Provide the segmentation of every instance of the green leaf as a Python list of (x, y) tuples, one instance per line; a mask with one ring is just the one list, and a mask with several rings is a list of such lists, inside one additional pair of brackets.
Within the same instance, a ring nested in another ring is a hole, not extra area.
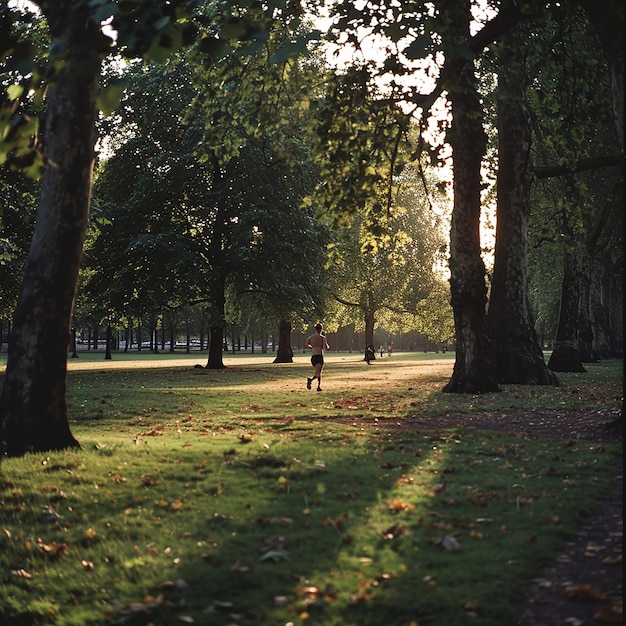
[(222, 58), (232, 51), (231, 46), (221, 39), (212, 37), (204, 37), (199, 43), (199, 48), (202, 53), (211, 59), (218, 59)]
[(97, 100), (98, 109), (106, 116), (110, 115), (117, 107), (120, 102), (124, 92), (125, 85), (120, 83), (109, 86), (100, 93)]
[(22, 85), (14, 84), (9, 86), (6, 90), (10, 100), (16, 100), (22, 95), (24, 91), (24, 87)]

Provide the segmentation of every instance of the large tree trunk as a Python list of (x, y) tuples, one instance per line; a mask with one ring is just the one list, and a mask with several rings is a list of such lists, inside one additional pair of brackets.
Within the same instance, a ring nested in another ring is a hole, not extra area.
[(528, 295), (527, 269), (528, 265), (527, 247), (530, 189), (529, 162), (531, 136), (525, 97), (526, 83), (519, 31), (516, 27), (504, 38), (499, 59), (500, 65), (498, 84), (498, 166), (497, 189), (497, 219), (494, 269), (488, 316), (489, 329), (494, 342), (498, 381), (507, 384), (558, 385), (556, 375), (546, 366), (531, 317)]
[[(450, 242), (450, 275), (451, 298), (455, 322), (456, 356), (452, 377), (442, 391), (457, 393), (478, 393), (499, 391), (494, 364), (491, 341), (488, 335), (485, 306), (487, 302), (484, 265), (481, 255), (479, 228), (481, 201), (481, 167), (486, 141), (482, 125), (482, 109), (476, 88), (473, 63), (459, 57), (452, 78), (446, 86), (452, 106), (452, 127), (448, 137), (453, 153), (454, 198)], [(469, 6), (464, 2), (458, 4), (455, 17), (463, 27), (460, 39), (466, 38), (469, 30)]]
[(79, 446), (69, 429), (66, 402), (66, 373), (71, 318), (88, 217), (94, 155), (96, 104), (100, 63), (98, 51), (99, 26), (87, 19), (87, 9), (81, 9), (64, 25), (64, 32), (53, 31), (51, 49), (67, 59), (62, 72), (50, 90), (46, 117), (45, 148), (46, 165), (38, 214), (9, 344), (7, 367), (0, 403), (3, 448), (8, 455), (21, 455), (28, 451), (46, 451)]
[(557, 372), (585, 372), (581, 359), (578, 331), (580, 290), (578, 271), (578, 260), (576, 251), (567, 247), (564, 253), (564, 270), (562, 282), (559, 318), (553, 352), (548, 363), (549, 368)]
[(595, 341), (593, 329), (591, 298), (591, 293), (593, 277), (593, 264), (592, 253), (581, 246), (581, 262), (580, 288), (578, 330), (580, 356), (582, 363), (593, 363), (598, 362), (598, 353), (595, 347)]
[(291, 323), (287, 320), (281, 320), (279, 324), (279, 338), (277, 354), (274, 363), (293, 363), (293, 352), (291, 346), (291, 332), (292, 328)]

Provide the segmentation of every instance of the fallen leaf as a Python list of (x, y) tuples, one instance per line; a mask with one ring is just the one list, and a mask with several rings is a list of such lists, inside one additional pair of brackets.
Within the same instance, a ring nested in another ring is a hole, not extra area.
[(582, 585), (566, 587), (565, 592), (566, 596), (573, 599), (582, 600), (601, 600), (605, 598), (607, 594), (600, 590), (591, 586), (590, 584), (582, 584)]
[(52, 507), (48, 505), (41, 509), (41, 516), (44, 521), (48, 521), (55, 522), (63, 517), (55, 511)]
[(160, 590), (170, 589), (174, 587), (174, 582), (170, 580), (168, 580), (159, 584), (157, 587)]
[(287, 539), (283, 536), (273, 536), (265, 539), (263, 545), (262, 552), (267, 552), (273, 550), (284, 550), (288, 545)]
[(336, 530), (342, 530), (345, 525), (345, 520), (347, 520), (349, 516), (348, 513), (343, 513), (343, 514), (334, 519), (330, 517), (325, 518), (320, 524), (322, 527), (331, 526)]
[(600, 622), (607, 624), (623, 624), (623, 613), (621, 610), (617, 610), (613, 607), (604, 606), (597, 609), (594, 614), (594, 618)]
[(236, 563), (230, 568), (232, 572), (241, 573), (250, 573), (252, 569), (248, 566), (238, 564), (240, 563)]
[(623, 560), (623, 556), (622, 554), (611, 557), (606, 557), (606, 558), (602, 560), (602, 564), (607, 565), (613, 565), (621, 563)]
[(393, 500), (383, 500), (383, 502), (391, 512), (411, 511), (415, 509), (415, 506), (400, 499), (395, 499)]
[(67, 554), (68, 552), (68, 548), (67, 544), (63, 543), (59, 544), (54, 541), (48, 544), (44, 543), (39, 537), (37, 543), (37, 547), (43, 552), (47, 553), (51, 558), (58, 559)]
[(387, 539), (393, 539), (407, 533), (407, 527), (402, 524), (395, 524), (390, 527), (382, 531), (382, 535)]

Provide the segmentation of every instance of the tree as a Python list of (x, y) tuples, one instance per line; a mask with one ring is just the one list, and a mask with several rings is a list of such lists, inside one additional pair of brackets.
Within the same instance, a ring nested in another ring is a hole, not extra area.
[[(387, 77), (389, 97), (413, 104), (416, 110), (424, 112), (423, 121), (436, 98), (445, 91), (450, 106), (451, 121), (448, 136), (454, 163), (455, 204), (452, 223), (450, 268), (452, 297), (457, 333), (457, 359), (452, 379), (444, 390), (472, 393), (497, 389), (496, 361), (485, 313), (486, 295), (485, 274), (478, 243), (478, 218), (480, 214), (480, 160), (484, 144), (481, 117), (483, 113), (475, 85), (474, 62), (486, 57), (485, 51), (516, 25), (527, 20), (534, 20), (549, 9), (558, 14), (562, 7), (535, 3), (501, 3), (496, 10), (494, 6), (470, 37), (471, 2), (459, 3), (413, 3), (409, 6), (391, 3), (368, 8), (356, 13), (348, 2), (339, 3), (334, 13), (338, 16), (334, 27), (339, 36), (353, 45), (357, 50), (361, 49), (361, 39), (373, 34), (382, 38), (387, 57), (382, 63), (371, 59), (365, 70), (370, 77)], [(618, 112), (623, 76), (623, 51), (610, 40), (617, 30), (597, 9), (586, 6), (602, 37), (618, 88), (614, 93)], [(430, 93), (422, 94), (408, 88), (398, 79), (416, 71), (412, 61), (427, 60), (430, 53), (432, 61), (442, 59), (434, 87)], [(516, 319), (533, 332), (523, 298), (517, 298)], [(343, 177), (343, 199), (351, 193), (358, 197), (358, 177)], [(623, 9), (612, 2), (610, 7), (618, 23), (623, 25)], [(531, 357), (544, 374), (548, 374), (538, 360)], [(536, 344), (535, 338), (525, 337), (529, 346)], [(538, 352), (535, 346), (525, 356)], [(520, 277), (523, 267), (515, 270)], [(533, 374), (528, 381), (538, 380)], [(513, 329), (502, 329), (506, 334)]]
[(14, 171), (0, 170), (0, 195), (3, 199), (0, 205), (0, 319), (10, 319), (15, 309), (31, 236), (33, 231), (37, 200), (38, 186), (36, 182)]
[(352, 324), (365, 331), (365, 346), (374, 344), (374, 331), (377, 323), (384, 319), (387, 326), (394, 325), (394, 319), (406, 320), (414, 315), (418, 306), (430, 293), (437, 282), (433, 271), (443, 247), (443, 234), (439, 218), (431, 211), (424, 193), (420, 192), (420, 178), (415, 167), (411, 163), (394, 181), (394, 204), (386, 220), (379, 219), (379, 235), (373, 236), (367, 219), (354, 216), (352, 227), (337, 228), (334, 232), (334, 239), (329, 247), (328, 264), (332, 270), (331, 293), (340, 305), (336, 315), (341, 324)]
[[(387, 74), (389, 81), (389, 100), (408, 102), (424, 114), (421, 121), (424, 129), (428, 113), (440, 95), (445, 92), (450, 103), (451, 120), (447, 138), (452, 149), (454, 177), (454, 204), (451, 233), (450, 262), (452, 304), (455, 318), (457, 357), (451, 381), (443, 389), (449, 392), (473, 393), (498, 390), (492, 346), (487, 327), (486, 310), (487, 295), (484, 264), (480, 254), (479, 228), (482, 157), (485, 149), (485, 137), (482, 122), (483, 113), (476, 85), (474, 60), (490, 44), (521, 19), (517, 6), (508, 3), (474, 35), (470, 36), (471, 10), (468, 2), (444, 3), (434, 7), (428, 3), (412, 3), (409, 8), (391, 3), (382, 12), (375, 9), (362, 14), (353, 12), (347, 3), (341, 3), (335, 12), (339, 15), (335, 28), (340, 33), (348, 32), (348, 40), (359, 46), (358, 29), (364, 27), (387, 39), (390, 58), (385, 63), (368, 63), (367, 71), (374, 75)], [(431, 92), (423, 94), (407, 88), (399, 78), (416, 72), (414, 61), (427, 59), (443, 59), (435, 85)], [(360, 182), (357, 168), (351, 168), (349, 177), (343, 176), (343, 199), (352, 190), (358, 198)], [(403, 124), (398, 122), (396, 134), (400, 136)], [(393, 166), (395, 153), (389, 161)]]
[[(487, 326), (486, 313), (487, 292), (485, 281), (485, 269), (480, 250), (479, 223), (481, 203), (481, 167), (486, 148), (486, 139), (483, 127), (483, 113), (477, 90), (474, 66), (462, 52), (449, 56), (454, 77), (446, 83), (452, 112), (452, 122), (448, 137), (453, 154), (454, 202), (450, 240), (450, 273), (451, 299), (455, 319), (456, 359), (451, 379), (444, 388), (443, 392), (478, 393), (499, 391), (495, 367), (495, 355)], [(452, 26), (449, 44), (462, 45), (469, 37), (470, 12), (469, 3), (461, 1), (448, 17)]]
[[(223, 368), (222, 350), (228, 318), (226, 311), (227, 299), (250, 294), (263, 297), (269, 315), (278, 315), (284, 329), (293, 315), (304, 315), (318, 297), (324, 249), (323, 231), (313, 219), (311, 207), (300, 209), (302, 199), (317, 179), (303, 141), (296, 135), (301, 125), (295, 104), (284, 105), (278, 130), (270, 117), (268, 128), (249, 137), (243, 122), (238, 131), (229, 127), (229, 137), (238, 136), (237, 149), (230, 157), (217, 158), (217, 144), (225, 138), (221, 129), (215, 132), (205, 116), (222, 109), (234, 114), (249, 107), (248, 99), (257, 92), (242, 92), (224, 101), (217, 93), (209, 108), (195, 105), (193, 116), (187, 109), (197, 93), (191, 82), (191, 67), (184, 57), (170, 62), (166, 71), (158, 67), (131, 67), (126, 73), (128, 89), (116, 118), (115, 132), (109, 139), (116, 152), (103, 164), (96, 180), (96, 204), (104, 216), (100, 235), (86, 254), (92, 265), (105, 270), (91, 273), (90, 290), (94, 297), (112, 297), (120, 312), (139, 314), (138, 304), (172, 311), (187, 303), (206, 306), (211, 336), (207, 368)], [(284, 97), (289, 99), (292, 72), (282, 77)], [(265, 66), (247, 64), (247, 71), (261, 73)], [(218, 67), (210, 80), (217, 82), (221, 73)], [(277, 359), (284, 358), (280, 341)], [(259, 77), (246, 75), (248, 82)], [(284, 352), (291, 350), (287, 341)]]
[(499, 382), (512, 384), (558, 384), (555, 374), (546, 367), (541, 347), (537, 340), (528, 297), (528, 247), (527, 240), (530, 209), (530, 130), (525, 93), (527, 88), (525, 68), (522, 57), (521, 29), (515, 27), (504, 37), (499, 47), (498, 112), (497, 224), (494, 267), (488, 313), (488, 324), (494, 343)]
[(166, 70), (159, 66), (132, 65), (125, 70), (126, 93), (115, 116), (115, 132), (107, 136), (113, 153), (97, 168), (94, 187), (94, 229), (96, 236), (86, 245), (83, 272), (86, 277), (81, 290), (91, 301), (99, 303), (103, 314), (113, 311), (120, 317), (139, 320), (167, 311), (170, 317), (183, 306), (206, 298), (202, 283), (204, 275), (193, 240), (195, 212), (207, 199), (211, 185), (210, 169), (199, 164), (193, 153), (201, 136), (198, 126), (185, 125), (181, 121), (195, 92), (190, 87), (190, 71), (187, 65), (171, 61)]
[[(323, 231), (313, 218), (314, 208), (309, 204), (301, 208), (304, 198), (318, 178), (306, 144), (310, 114), (305, 105), (319, 74), (316, 55), (293, 59), (293, 54), (307, 51), (305, 45), (312, 32), (287, 12), (277, 19), (265, 42), (252, 55), (227, 57), (213, 69), (197, 68), (196, 79), (198, 92), (188, 117), (194, 116), (203, 121), (206, 131), (199, 153), (201, 161), (211, 162), (215, 173), (225, 177), (219, 208), (225, 215), (223, 242), (211, 253), (212, 282), (220, 293), (228, 290), (240, 297), (253, 296), (279, 328), (278, 362), (291, 362), (290, 332), (293, 321), (315, 309), (321, 299), (321, 260), (325, 243)], [(208, 367), (216, 365), (210, 353)], [(214, 318), (219, 319), (220, 309), (214, 309)]]
[[(29, 91), (27, 82), (41, 94), (46, 87), (47, 99), (43, 154), (33, 146), (34, 131), (27, 125), (23, 135), (19, 130), (22, 125), (3, 109), (3, 126), (14, 125), (17, 129), (2, 146), (1, 154), (17, 154), (21, 142), (33, 147), (31, 165), (38, 155), (45, 155), (45, 167), (37, 221), (14, 320), (0, 407), (3, 447), (6, 453), (19, 455), (29, 450), (46, 450), (77, 446), (67, 421), (65, 392), (67, 351), (71, 317), (84, 239), (88, 221), (94, 153), (98, 87), (102, 59), (114, 50), (111, 38), (103, 35), (101, 23), (110, 18), (117, 45), (130, 58), (149, 56), (163, 59), (195, 33), (189, 20), (182, 25), (185, 11), (195, 3), (180, 0), (158, 3), (136, 0), (123, 3), (94, 3), (87, 0), (42, 0), (37, 4), (49, 26), (51, 42), (48, 62), (55, 71), (46, 85), (37, 83), (44, 73), (22, 74), (24, 84), (11, 91), (16, 98)], [(13, 46), (14, 38), (4, 36), (16, 13), (2, 9), (3, 52), (9, 56), (8, 62), (18, 68), (25, 57), (30, 60), (29, 52)], [(220, 43), (213, 32), (210, 38), (213, 43)], [(231, 23), (241, 23), (237, 17)]]
[[(602, 297), (603, 313), (598, 315), (593, 292), (601, 293), (596, 271), (608, 261), (619, 271), (623, 255), (621, 251), (622, 176), (619, 138), (616, 134), (611, 109), (611, 92), (606, 62), (584, 13), (571, 8), (554, 13), (535, 34), (553, 48), (555, 64), (547, 64), (543, 58), (529, 55), (530, 71), (535, 77), (535, 88), (530, 94), (533, 116), (534, 149), (533, 153), (535, 184), (533, 188), (534, 203), (540, 203), (533, 215), (534, 231), (533, 239), (543, 247), (550, 246), (554, 254), (561, 256), (562, 273), (559, 277), (561, 296), (559, 319), (554, 348), (548, 366), (557, 371), (585, 371), (582, 363), (597, 359), (596, 335), (606, 336), (606, 323), (601, 331), (597, 319), (611, 319), (605, 307), (617, 308), (606, 299), (607, 290)], [(555, 108), (564, 112), (560, 116), (549, 115)], [(549, 266), (544, 269), (544, 277), (553, 268)]]
[(102, 40), (99, 24), (90, 19), (89, 6), (64, 4), (61, 8), (71, 18), (67, 21), (49, 16), (52, 60), (64, 61), (63, 69), (49, 93), (46, 117), (46, 166), (38, 215), (19, 300), (14, 317), (5, 378), (0, 402), (5, 450), (9, 455), (22, 454), (29, 450), (40, 450), (78, 446), (67, 424), (65, 389), (65, 377), (70, 321), (87, 220), (95, 139), (95, 123)]

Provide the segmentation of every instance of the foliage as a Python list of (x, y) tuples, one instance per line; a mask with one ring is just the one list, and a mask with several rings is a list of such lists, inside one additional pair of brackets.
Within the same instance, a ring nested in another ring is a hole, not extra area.
[[(610, 159), (620, 151), (611, 113), (610, 89), (605, 60), (596, 36), (580, 11), (571, 9), (556, 13), (529, 36), (538, 41), (536, 48), (552, 47), (553, 53), (547, 63), (544, 55), (534, 54), (528, 57), (530, 75), (534, 77), (529, 96), (532, 111), (534, 139), (532, 157), (537, 180), (533, 186), (532, 209), (529, 233), (531, 273), (531, 296), (541, 330), (545, 329), (550, 337), (555, 336), (559, 297), (558, 285), (563, 271), (561, 259), (564, 251), (585, 250), (580, 254), (594, 257), (595, 269), (588, 267), (583, 270), (585, 280), (595, 282), (594, 292), (600, 289), (601, 269), (605, 259), (609, 259), (610, 271), (619, 270), (623, 263), (623, 189), (623, 172), (619, 158)], [(610, 301), (605, 298), (602, 304), (593, 304), (606, 310), (593, 315), (598, 321), (609, 316)]]
[(371, 83), (367, 68), (350, 66), (345, 72), (328, 75), (324, 97), (315, 102), (315, 136), (314, 151), (320, 171), (321, 182), (312, 200), (320, 205), (321, 214), (335, 224), (346, 226), (353, 215), (360, 215), (374, 236), (382, 235), (385, 220), (395, 201), (393, 194), (393, 179), (402, 172), (410, 154), (408, 142), (409, 120), (393, 100), (385, 97)]
[[(329, 246), (328, 264), (332, 272), (331, 291), (340, 306), (334, 317), (343, 325), (353, 322), (358, 330), (366, 326), (366, 333), (371, 332), (374, 323), (393, 330), (402, 327), (406, 330), (416, 326), (416, 314), (431, 314), (430, 310), (421, 306), (437, 282), (435, 268), (443, 264), (444, 238), (440, 216), (434, 212), (422, 186), (423, 180), (414, 164), (408, 164), (393, 182), (394, 203), (386, 217), (378, 216), (378, 236), (373, 235), (369, 219), (361, 215), (354, 217), (352, 226), (334, 229), (334, 239)], [(366, 343), (372, 343), (372, 337), (366, 337)], [(420, 323), (430, 324), (424, 317)], [(448, 311), (445, 303), (442, 312)]]
[[(475, 614), (485, 626), (515, 622), (520, 593), (574, 534), (581, 514), (589, 513), (609, 487), (620, 444), (600, 446), (587, 441), (530, 439), (464, 428), (416, 433), (387, 429), (385, 423), (401, 422), (420, 405), (436, 415), (462, 405), (457, 397), (438, 393), (452, 366), (452, 359), (377, 362), (366, 372), (385, 381), (384, 387), (363, 380), (363, 364), (336, 354), (328, 358), (328, 393), (310, 395), (303, 384), (310, 365), (304, 356), (288, 368), (262, 360), (233, 360), (227, 371), (194, 370), (192, 360), (181, 361), (148, 355), (104, 368), (100, 360), (69, 364), (68, 395), (72, 427), (82, 440), (82, 450), (39, 454), (1, 461), (0, 496), (3, 511), (0, 563), (5, 575), (0, 614), (12, 623), (36, 624), (187, 623), (316, 623), (362, 626), (385, 623), (464, 624)], [(591, 378), (565, 374), (562, 387), (537, 390), (518, 386), (499, 394), (475, 397), (473, 411), (496, 410), (505, 416), (510, 407), (595, 408), (620, 406), (621, 361), (591, 367)], [(357, 429), (349, 425), (354, 416), (366, 417), (368, 426)]]
[(38, 187), (31, 179), (24, 178), (15, 172), (0, 169), (0, 194), (2, 198), (0, 205), (0, 317), (10, 317), (14, 309), (16, 303), (33, 227), (36, 210)]
[(436, 283), (427, 297), (418, 304), (415, 319), (417, 320), (416, 329), (432, 341), (444, 345), (453, 343), (455, 334), (453, 314), (450, 304), (450, 300), (449, 285), (441, 281)]
[[(248, 138), (243, 128), (231, 132), (239, 138), (237, 152), (227, 159), (201, 158), (218, 147), (223, 135), (206, 121), (207, 110), (196, 106), (194, 115), (189, 114), (189, 104), (198, 92), (191, 84), (192, 69), (184, 58), (170, 63), (166, 71), (156, 67), (132, 66), (125, 71), (129, 87), (116, 118), (117, 124), (110, 143), (115, 152), (100, 165), (95, 186), (98, 235), (86, 249), (86, 268), (92, 268), (84, 287), (92, 302), (98, 302), (102, 308), (112, 307), (120, 315), (142, 316), (152, 310), (177, 309), (184, 303), (199, 303), (212, 312), (214, 322), (225, 320), (224, 293), (228, 296), (229, 319), (235, 320), (248, 297), (274, 320), (304, 317), (321, 304), (322, 264), (325, 241), (324, 229), (311, 216), (312, 211), (300, 209), (301, 198), (316, 180), (306, 145), (296, 134), (281, 134), (275, 129)], [(233, 107), (231, 99), (216, 99), (214, 107)], [(238, 92), (243, 110), (247, 94)], [(280, 119), (289, 117), (285, 108)], [(287, 81), (282, 90), (290, 89)]]
[[(206, 62), (205, 38), (189, 50), (186, 56), (194, 70), (195, 97), (185, 118), (203, 120), (205, 135), (197, 150), (201, 160), (215, 159), (223, 164), (238, 156), (247, 138), (271, 139), (279, 157), (289, 160), (291, 139), (300, 136), (306, 131), (306, 119), (309, 115), (309, 100), (316, 91), (316, 84), (319, 80), (321, 60), (312, 40), (319, 36), (317, 30), (298, 13), (298, 3), (287, 2), (269, 23), (265, 33), (259, 32), (254, 44), (244, 41), (233, 45), (231, 53), (217, 58), (211, 63)], [(219, 10), (214, 19), (220, 22)]]
[(117, 132), (110, 137), (115, 151), (97, 170), (94, 188), (94, 237), (86, 246), (84, 270), (91, 270), (83, 287), (90, 300), (105, 313), (113, 309), (117, 314), (138, 317), (156, 310), (177, 308), (184, 302), (200, 297), (203, 272), (191, 238), (198, 228), (194, 225), (195, 213), (206, 203), (211, 184), (211, 172), (199, 166), (192, 153), (199, 137), (196, 127), (182, 125), (181, 119), (193, 93), (189, 86), (189, 70), (182, 64), (172, 64), (166, 73), (154, 66), (131, 66), (126, 72), (128, 90), (117, 115)]

